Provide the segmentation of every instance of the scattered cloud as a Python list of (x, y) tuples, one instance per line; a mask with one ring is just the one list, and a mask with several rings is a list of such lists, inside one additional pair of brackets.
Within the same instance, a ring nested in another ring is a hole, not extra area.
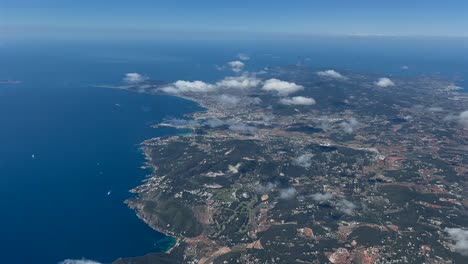
[(449, 85), (445, 88), (450, 91), (462, 90), (464, 89), (463, 87), (452, 84), (450, 85)]
[(468, 130), (468, 110), (461, 112), (458, 117), (458, 122), (462, 127), (463, 125), (463, 128)]
[(278, 93), (278, 94), (282, 96), (286, 96), (290, 94), (304, 89), (305, 88), (301, 85), (297, 85), (296, 83), (283, 81), (278, 79), (273, 78), (273, 79), (266, 80), (262, 88), (263, 90), (268, 91), (274, 91)]
[(262, 82), (261, 80), (257, 78), (253, 75), (243, 74), (243, 75), (235, 77), (229, 76), (231, 77), (226, 77), (222, 80), (216, 83), (217, 86), (223, 88), (244, 89), (254, 88), (260, 85)]
[(245, 61), (250, 60), (250, 56), (244, 53), (239, 53), (238, 55), (237, 53), (237, 58), (239, 58), (241, 60)]
[(275, 119), (275, 116), (270, 114), (269, 114), (262, 116), (262, 120), (265, 122), (270, 122)]
[(312, 105), (316, 104), (316, 102), (313, 98), (300, 96), (294, 96), (296, 97), (288, 98), (284, 98), (280, 99), (280, 103), (286, 105)]
[(402, 68), (400, 69), (407, 70), (410, 68), (408, 66), (404, 65), (400, 67)]
[(185, 127), (195, 127), (200, 125), (200, 124), (197, 120), (189, 119), (184, 119), (173, 118), (165, 120), (165, 123), (176, 126)]
[(293, 164), (301, 167), (308, 168), (312, 165), (311, 161), (314, 156), (314, 154), (308, 153), (301, 155), (293, 159)]
[(205, 121), (204, 123), (212, 128), (215, 128), (223, 126), (228, 126), (228, 129), (237, 132), (244, 133), (253, 134), (256, 132), (257, 128), (253, 126), (237, 121), (233, 119), (225, 120), (221, 120), (216, 118), (212, 118)]
[(127, 73), (123, 79), (125, 82), (133, 84), (139, 83), (145, 81), (149, 79), (147, 76), (144, 76), (138, 73)]
[(214, 66), (216, 70), (221, 71), (225, 70), (226, 67), (223, 65), (216, 65)]
[(459, 228), (445, 228), (445, 232), (449, 233), (449, 238), (454, 241), (455, 241), (455, 248), (454, 246), (455, 251), (459, 253), (464, 256), (468, 256), (468, 230), (466, 230)]
[(280, 190), (280, 198), (283, 199), (290, 199), (294, 198), (297, 194), (296, 188), (290, 187), (289, 188), (283, 189)]
[(247, 99), (251, 102), (249, 103), (256, 104), (260, 104), (264, 101), (259, 97), (250, 98), (252, 97), (250, 97)]
[(176, 94), (189, 92), (198, 93), (203, 93), (212, 91), (216, 89), (216, 86), (212, 84), (206, 83), (202, 81), (186, 81), (180, 80), (166, 87), (161, 88), (160, 90), (167, 93)]
[(101, 263), (96, 261), (84, 259), (66, 259), (62, 261), (57, 264), (101, 264)]
[(318, 71), (316, 74), (322, 77), (332, 78), (337, 79), (347, 79), (347, 78), (336, 71), (334, 70), (327, 70), (323, 71)]
[(320, 202), (325, 202), (331, 200), (333, 197), (334, 196), (330, 193), (315, 193), (311, 195), (314, 200)]
[(234, 123), (229, 125), (229, 130), (230, 130), (242, 133), (254, 134), (256, 132), (257, 128), (253, 126), (252, 126), (242, 123), (238, 122), (240, 123)]
[(231, 106), (236, 105), (240, 102), (240, 98), (236, 96), (228, 95), (222, 95), (218, 97), (217, 96), (218, 101), (222, 104), (225, 105), (229, 105)]
[(395, 85), (393, 81), (388, 78), (378, 78), (380, 79), (376, 82), (374, 83), (379, 87), (384, 88), (388, 87), (393, 86)]
[(345, 199), (343, 199), (337, 203), (338, 210), (348, 215), (353, 215), (355, 210), (357, 207), (354, 203)]
[(443, 108), (441, 107), (430, 107), (426, 109), (428, 112), (442, 112), (443, 110)]
[(215, 118), (211, 118), (213, 119), (209, 119), (205, 121), (205, 124), (212, 128), (220, 127), (227, 124), (226, 123), (226, 122), (222, 120)]
[(318, 127), (324, 131), (328, 131), (330, 128), (330, 121), (328, 117), (329, 116), (320, 116), (318, 119)]
[(340, 125), (344, 132), (350, 134), (354, 132), (355, 130), (359, 128), (360, 124), (355, 118), (351, 118), (347, 121), (343, 121)]
[(241, 72), (243, 69), (245, 65), (243, 62), (239, 61), (232, 61), (227, 64), (231, 67), (232, 71), (237, 72)]
[(268, 183), (264, 185), (260, 185), (255, 188), (259, 193), (263, 194), (271, 192), (273, 189), (277, 187), (277, 184), (275, 183), (268, 182)]
[(468, 110), (462, 112), (458, 115), (451, 114), (445, 117), (443, 120), (449, 122), (456, 122), (465, 129), (468, 130)]

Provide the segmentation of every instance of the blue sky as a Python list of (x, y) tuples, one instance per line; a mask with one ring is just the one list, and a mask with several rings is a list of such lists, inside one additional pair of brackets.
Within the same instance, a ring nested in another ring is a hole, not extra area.
[(175, 0), (170, 1), (146, 0), (93, 0), (0, 0), (0, 32), (19, 35), (38, 34), (68, 34), (81, 35), (118, 34), (143, 35), (151, 33), (163, 35), (178, 32), (188, 32), (193, 35), (199, 34), (216, 33), (228, 35), (229, 33), (246, 34), (348, 35), (352, 34), (422, 36), (468, 36), (468, 0), (424, 0), (389, 1), (383, 0), (324, 0), (320, 1), (308, 0), (286, 0), (282, 1), (244, 0), (231, 1), (227, 0), (191, 0), (187, 1)]

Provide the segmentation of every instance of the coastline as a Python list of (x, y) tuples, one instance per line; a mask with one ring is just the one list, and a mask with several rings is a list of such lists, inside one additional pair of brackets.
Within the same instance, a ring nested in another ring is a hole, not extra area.
[[(160, 226), (152, 225), (144, 216), (137, 207), (131, 206), (131, 200), (137, 196), (139, 192), (135, 189), (140, 186), (137, 186), (128, 191), (133, 194), (131, 198), (126, 199), (124, 202), (131, 210), (135, 211), (136, 216), (143, 222), (154, 230), (164, 235), (169, 238), (174, 240), (173, 244), (165, 250), (157, 253), (171, 253), (174, 249), (178, 247), (185, 238), (178, 235)], [(194, 121), (193, 115), (197, 113), (209, 111), (209, 108), (205, 105), (203, 105), (201, 101), (195, 99), (187, 96), (172, 94), (154, 93), (143, 91), (136, 91), (128, 88), (133, 86), (125, 86), (97, 85), (94, 87), (100, 88), (124, 90), (130, 92), (141, 93), (153, 96), (158, 95), (175, 97), (183, 99), (187, 101), (195, 102), (201, 109), (199, 110), (184, 114), (184, 116), (188, 117)], [(165, 137), (174, 137), (187, 135), (187, 132), (176, 133), (170, 135), (148, 138), (139, 144), (145, 159), (144, 168), (151, 168), (151, 172), (145, 175), (145, 178), (141, 181), (143, 182), (155, 175), (158, 169), (156, 165), (152, 164), (152, 159), (147, 150), (147, 142)], [(174, 128), (178, 130), (185, 129), (172, 126)], [(151, 127), (157, 129), (156, 124)], [(147, 253), (151, 255), (151, 252)]]
[[(126, 202), (131, 209), (135, 210), (138, 217), (149, 226), (155, 230), (162, 233), (167, 236), (170, 236), (176, 239), (176, 243), (170, 248), (165, 251), (165, 253), (169, 253), (180, 246), (182, 242), (190, 242), (193, 237), (188, 237), (169, 231), (164, 225), (160, 225), (157, 220), (157, 217), (153, 217), (150, 212), (142, 212), (142, 209), (147, 205), (129, 200), (126, 201)], [(144, 152), (147, 168), (151, 167), (153, 170), (143, 182), (143, 184), (131, 190), (132, 193), (138, 194), (152, 189), (152, 187), (156, 186), (166, 178), (165, 174), (161, 175), (157, 175), (158, 166), (153, 163), (153, 159), (150, 152), (151, 148), (150, 146), (155, 146), (157, 142), (161, 140), (162, 137), (155, 137), (146, 140), (141, 143)], [(204, 101), (204, 98), (200, 96), (191, 97), (178, 94), (162, 94), (182, 98), (197, 103), (197, 105), (203, 108), (203, 110), (191, 112), (185, 115), (193, 120), (201, 118), (201, 116), (197, 116), (196, 113), (210, 114), (210, 115), (215, 118), (222, 114), (217, 111), (216, 105), (210, 105), (211, 101), (208, 100)], [(463, 92), (457, 91), (460, 89), (446, 89), (438, 88), (433, 91), (448, 96), (447, 100), (462, 100), (467, 99)], [(166, 126), (173, 127), (177, 129), (186, 128), (184, 127), (177, 127), (176, 125), (162, 124), (162, 126)], [(182, 135), (175, 133), (177, 134), (167, 137), (168, 140)], [(231, 249), (232, 251), (242, 246), (242, 244), (238, 244)], [(217, 251), (213, 251), (209, 257), (213, 257), (216, 256)], [(351, 144), (343, 147), (354, 148)], [(156, 94), (151, 91), (146, 93), (152, 95)], [(275, 136), (285, 136), (282, 134), (278, 134)], [(156, 198), (156, 204), (160, 201)], [(196, 238), (202, 240), (204, 238)], [(223, 247), (218, 250), (224, 249)], [(154, 198), (157, 196), (151, 196)], [(151, 212), (155, 213), (156, 211)]]
[[(124, 201), (128, 208), (134, 211), (136, 216), (145, 224), (157, 232), (162, 234), (168, 238), (174, 240), (174, 243), (163, 251), (157, 252), (149, 252), (146, 254), (159, 253), (164, 253), (168, 254), (178, 247), (185, 238), (173, 233), (161, 226), (152, 225), (144, 216), (137, 207), (132, 205), (132, 199), (138, 196), (139, 191), (136, 189), (141, 186), (139, 185), (129, 190), (132, 195)], [(200, 101), (194, 98), (186, 96), (174, 94), (156, 93), (149, 92), (146, 90), (133, 90), (132, 87), (137, 87), (134, 85), (91, 85), (94, 87), (98, 88), (122, 90), (135, 93), (147, 94), (148, 95), (153, 96), (157, 95), (175, 97), (196, 103), (200, 110), (187, 113), (183, 115), (194, 120), (193, 115), (197, 113), (209, 111), (209, 108)], [(180, 133), (176, 132), (173, 134), (164, 136), (152, 137), (144, 140), (143, 142), (139, 143), (142, 154), (144, 156), (145, 162), (142, 168), (147, 169), (151, 168), (151, 172), (145, 175), (144, 179), (139, 183), (142, 183), (154, 176), (159, 167), (151, 163), (152, 159), (147, 150), (147, 142), (165, 137), (170, 137), (183, 136), (187, 134), (187, 132), (182, 132)], [(170, 126), (178, 130), (185, 129), (172, 126)], [(158, 124), (150, 127), (157, 129)], [(123, 256), (118, 259), (124, 257), (129, 257), (127, 256)]]

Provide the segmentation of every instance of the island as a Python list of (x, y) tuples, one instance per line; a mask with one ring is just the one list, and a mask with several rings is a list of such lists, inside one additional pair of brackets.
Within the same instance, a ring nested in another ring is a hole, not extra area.
[(111, 87), (152, 94), (168, 94), (194, 101), (206, 109), (181, 119), (168, 119), (156, 126), (168, 126), (191, 131), (180, 135), (149, 139), (141, 144), (148, 165), (154, 172), (130, 192), (136, 194), (125, 202), (142, 220), (154, 229), (177, 239), (175, 246), (166, 252), (118, 259), (113, 264), (148, 263), (439, 263), (468, 263), (468, 183), (468, 95), (461, 92), (454, 82), (437, 76), (385, 76), (327, 69), (314, 69), (295, 65), (269, 68), (258, 72), (242, 72), (213, 83), (198, 81), (163, 82), (145, 79), (140, 82)]

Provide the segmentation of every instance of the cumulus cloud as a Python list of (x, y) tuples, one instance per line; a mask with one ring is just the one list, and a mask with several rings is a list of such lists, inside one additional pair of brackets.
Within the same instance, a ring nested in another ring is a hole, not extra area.
[(304, 89), (305, 88), (301, 85), (297, 85), (296, 83), (283, 81), (278, 79), (273, 78), (273, 79), (266, 80), (262, 88), (263, 90), (268, 91), (272, 91), (276, 92), (280, 95), (282, 96), (286, 96), (290, 94)]
[(463, 87), (462, 87), (455, 85), (451, 84), (452, 85), (448, 85), (446, 88), (446, 89), (451, 91), (456, 90), (463, 90)]
[(251, 102), (249, 103), (256, 104), (260, 104), (264, 101), (259, 97), (257, 97), (251, 98), (250, 96), (247, 100)]
[(458, 117), (458, 123), (462, 126), (463, 126), (464, 129), (468, 129), (468, 110), (461, 112)]
[(283, 199), (290, 199), (294, 198), (297, 194), (296, 188), (290, 187), (289, 188), (283, 189), (280, 190), (280, 198)]
[(443, 118), (444, 121), (451, 122), (456, 122), (465, 129), (468, 130), (468, 110), (462, 112), (458, 115), (450, 114)]
[(241, 89), (245, 89), (254, 88), (258, 86), (262, 83), (262, 81), (254, 76), (253, 75), (243, 74), (243, 75), (235, 77), (226, 77), (222, 80), (216, 83), (217, 86), (223, 88)]
[(216, 89), (216, 86), (212, 84), (206, 83), (202, 81), (186, 81), (180, 80), (173, 83), (173, 84), (166, 87), (161, 88), (160, 90), (167, 93), (176, 94), (189, 92), (198, 93), (210, 92)]
[(441, 107), (431, 107), (427, 108), (427, 111), (430, 112), (439, 112), (443, 111), (443, 108)]
[(326, 70), (324, 71), (318, 71), (316, 74), (322, 77), (332, 78), (337, 79), (345, 79), (347, 78), (334, 70)]
[(230, 130), (242, 133), (254, 134), (256, 131), (257, 130), (256, 127), (252, 126), (242, 123), (238, 122), (240, 123), (234, 123), (229, 125), (229, 130)]
[(248, 54), (243, 53), (239, 53), (238, 55), (237, 53), (237, 58), (239, 58), (239, 59), (244, 61), (249, 60), (250, 60), (250, 56), (246, 55)]
[(407, 70), (410, 68), (408, 66), (404, 65), (400, 67), (402, 68), (400, 69)]
[(374, 84), (377, 85), (379, 87), (385, 88), (388, 87), (393, 86), (395, 85), (393, 81), (388, 78), (379, 78), (379, 80)]
[(218, 97), (217, 97), (219, 102), (222, 104), (226, 105), (230, 105), (231, 106), (236, 105), (240, 102), (240, 98), (236, 96), (228, 95), (222, 95)]
[(314, 105), (316, 102), (313, 98), (300, 96), (294, 96), (296, 97), (288, 98), (282, 98), (280, 101), (281, 104), (288, 105)]
[(347, 121), (343, 121), (340, 125), (344, 132), (350, 134), (354, 132), (358, 127), (359, 129), (360, 124), (355, 118), (351, 118)]
[(66, 259), (58, 263), (61, 264), (101, 264), (101, 263), (96, 261), (84, 259)]
[(264, 185), (260, 185), (255, 188), (259, 193), (263, 194), (271, 192), (273, 189), (277, 187), (277, 184), (275, 183), (268, 182), (268, 183)]
[(198, 121), (196, 120), (188, 119), (184, 119), (173, 118), (165, 120), (165, 123), (176, 126), (185, 127), (195, 127), (200, 125)]
[(269, 114), (262, 116), (262, 120), (265, 122), (270, 122), (275, 119), (275, 116), (270, 114)]
[(325, 202), (331, 200), (333, 197), (334, 196), (330, 193), (315, 193), (311, 195), (312, 199), (319, 202)]
[(308, 168), (312, 165), (311, 161), (314, 156), (314, 155), (310, 153), (306, 153), (306, 154), (301, 155), (293, 159), (293, 164), (301, 167)]
[(209, 119), (205, 121), (206, 122), (204, 123), (212, 128), (220, 127), (221, 126), (226, 125), (226, 122), (222, 120), (215, 118), (211, 118), (213, 119)]
[(128, 83), (134, 84), (142, 82), (148, 80), (149, 78), (138, 73), (127, 73), (124, 78), (123, 80)]
[(353, 202), (343, 199), (337, 203), (338, 210), (348, 215), (353, 215), (355, 210), (357, 207)]
[(318, 119), (319, 122), (318, 127), (323, 130), (326, 131), (328, 131), (330, 128), (330, 122), (328, 116), (320, 116)]
[(464, 256), (468, 256), (468, 230), (466, 230), (459, 228), (445, 228), (445, 231), (449, 234), (449, 238), (454, 241), (455, 241), (455, 248), (454, 246), (455, 251), (459, 253)]
[(223, 65), (216, 65), (214, 66), (216, 70), (221, 71), (225, 70), (226, 67)]
[(232, 61), (227, 64), (231, 67), (232, 71), (237, 72), (241, 72), (243, 69), (245, 65), (243, 62), (239, 61)]

